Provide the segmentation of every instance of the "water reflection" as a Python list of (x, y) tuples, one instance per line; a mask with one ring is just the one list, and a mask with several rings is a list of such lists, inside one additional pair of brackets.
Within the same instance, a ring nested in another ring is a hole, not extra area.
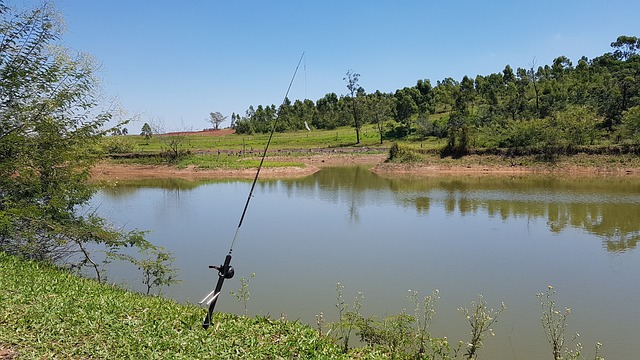
[(358, 205), (370, 200), (365, 194), (390, 190), (400, 205), (413, 206), (418, 213), (427, 213), (434, 204), (440, 205), (449, 214), (456, 213), (463, 215), (484, 212), (491, 217), (498, 217), (505, 221), (511, 218), (545, 219), (551, 231), (557, 233), (569, 228), (581, 229), (603, 239), (604, 249), (613, 252), (624, 252), (630, 249), (635, 249), (640, 238), (640, 182), (635, 179), (612, 178), (598, 179), (561, 178), (545, 176), (496, 177), (486, 176), (470, 177), (382, 178), (364, 169), (336, 168), (322, 171), (316, 176), (304, 179), (292, 180), (285, 185), (291, 194), (303, 195), (319, 188), (326, 189), (335, 199), (348, 198), (349, 212), (354, 219), (358, 219)]
[[(309, 177), (297, 179), (259, 181), (258, 188), (263, 192), (283, 191), (290, 197), (320, 198), (335, 204), (344, 204), (350, 222), (357, 223), (360, 218), (359, 208), (363, 205), (388, 200), (382, 199), (391, 194), (397, 205), (414, 208), (417, 213), (428, 213), (432, 206), (441, 206), (446, 213), (463, 215), (483, 213), (506, 221), (511, 218), (544, 219), (552, 232), (558, 233), (570, 228), (579, 229), (599, 237), (603, 240), (603, 248), (610, 252), (622, 253), (635, 248), (640, 240), (640, 181), (632, 178), (592, 178), (586, 179), (543, 176), (520, 176), (514, 177), (496, 176), (467, 176), (461, 177), (447, 176), (419, 178), (415, 177), (386, 178), (374, 174), (364, 167), (337, 167), (323, 170)], [(177, 179), (154, 179), (138, 181), (125, 181), (102, 190), (109, 197), (126, 199), (141, 189), (150, 188), (169, 190), (172, 198), (180, 197), (180, 193), (193, 190), (204, 184), (248, 182), (250, 180), (229, 180), (189, 181)]]

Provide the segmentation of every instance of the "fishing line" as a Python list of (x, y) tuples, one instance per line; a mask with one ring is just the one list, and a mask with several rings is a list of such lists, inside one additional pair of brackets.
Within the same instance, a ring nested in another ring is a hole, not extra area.
[[(254, 179), (243, 211), (237, 228), (235, 233), (230, 247), (229, 254), (231, 254), (237, 239), (237, 237), (239, 230), (242, 225), (244, 218), (255, 188), (262, 166), (267, 154), (268, 149), (276, 128), (279, 117), (276, 117), (273, 125), (259, 165)], [(285, 95), (281, 106), (284, 105), (287, 100), (289, 93), (296, 76), (299, 67), (304, 57), (304, 51), (299, 60), (292, 77)]]
[[(233, 249), (237, 240), (238, 234), (243, 222), (259, 176), (261, 170), (277, 125), (278, 117), (275, 118), (268, 140), (263, 153), (245, 205), (237, 227), (230, 247), (229, 252), (226, 256), (223, 264), (219, 266), (209, 266), (209, 268), (217, 269), (219, 277), (215, 288), (200, 301), (200, 304), (204, 303), (209, 306), (207, 314), (203, 323), (203, 328), (206, 329), (210, 326), (214, 308), (221, 291), (225, 279), (229, 279), (233, 277), (235, 272), (232, 266), (230, 265), (232, 257)], [(281, 106), (285, 104), (288, 98), (289, 93), (296, 75), (305, 53), (303, 52), (298, 62), (288, 87)]]

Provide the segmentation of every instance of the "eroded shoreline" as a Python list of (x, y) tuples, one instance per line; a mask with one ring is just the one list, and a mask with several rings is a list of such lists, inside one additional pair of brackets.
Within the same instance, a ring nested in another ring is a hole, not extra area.
[[(515, 164), (499, 157), (469, 156), (461, 160), (444, 160), (436, 158), (428, 159), (423, 162), (406, 164), (384, 162), (388, 155), (380, 154), (342, 155), (315, 155), (291, 158), (287, 157), (270, 157), (269, 160), (280, 161), (294, 160), (305, 165), (304, 167), (295, 166), (289, 167), (262, 167), (260, 174), (260, 178), (293, 178), (310, 176), (324, 167), (357, 165), (368, 166), (371, 171), (382, 176), (416, 176), (420, 177), (444, 175), (506, 175), (547, 174), (551, 175), (585, 177), (600, 176), (640, 176), (640, 166), (634, 161), (630, 163), (609, 163), (600, 159), (593, 162), (600, 165), (583, 165), (584, 159), (578, 164), (570, 158), (554, 163)], [(92, 181), (116, 181), (121, 180), (174, 178), (188, 180), (197, 180), (227, 178), (255, 178), (256, 168), (240, 169), (204, 169), (195, 167), (179, 168), (168, 165), (126, 165), (103, 161), (92, 167), (91, 176)]]

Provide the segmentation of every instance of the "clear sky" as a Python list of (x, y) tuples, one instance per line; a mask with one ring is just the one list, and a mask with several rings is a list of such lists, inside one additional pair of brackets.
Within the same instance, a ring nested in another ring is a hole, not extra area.
[[(620, 35), (640, 36), (640, 0), (555, 0), (524, 1), (436, 0), (432, 1), (372, 0), (363, 1), (333, 0), (314, 1), (220, 0), (180, 1), (148, 0), (54, 0), (66, 20), (67, 31), (62, 42), (72, 49), (92, 54), (101, 66), (99, 72), (106, 95), (117, 100), (130, 116), (140, 115), (140, 123), (129, 125), (130, 131), (137, 132), (143, 122), (161, 120), (169, 130), (199, 130), (210, 126), (205, 120), (210, 112), (218, 111), (227, 116), (234, 112), (243, 114), (250, 105), (280, 105), (301, 54), (305, 55), (289, 96), (291, 100), (308, 98), (315, 101), (328, 93), (346, 94), (345, 73), (350, 69), (361, 74), (360, 83), (368, 93), (377, 90), (392, 92), (399, 88), (415, 85), (417, 79), (430, 79), (433, 85), (447, 76), (460, 81), (464, 75), (474, 76), (499, 72), (508, 64), (513, 68), (547, 64), (560, 55), (568, 56), (575, 65), (581, 56), (594, 57), (610, 51), (610, 43)], [(8, 1), (18, 6), (37, 3), (31, 0)]]

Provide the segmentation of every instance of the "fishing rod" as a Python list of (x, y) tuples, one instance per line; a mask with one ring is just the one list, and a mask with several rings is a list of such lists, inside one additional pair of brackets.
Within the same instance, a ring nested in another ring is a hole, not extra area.
[[(218, 279), (215, 288), (198, 303), (205, 304), (209, 306), (207, 314), (203, 322), (203, 328), (206, 329), (211, 325), (212, 315), (223, 285), (225, 279), (230, 279), (234, 276), (235, 272), (234, 268), (230, 265), (232, 257), (233, 249), (235, 245), (239, 231), (242, 225), (259, 176), (261, 170), (270, 144), (276, 128), (278, 117), (276, 117), (258, 167), (243, 210), (228, 253), (225, 258), (223, 264), (218, 266), (212, 265), (208, 267), (218, 271)], [(288, 87), (282, 103), (283, 105), (287, 101), (288, 95), (300, 65), (304, 56), (304, 51), (298, 62)]]

